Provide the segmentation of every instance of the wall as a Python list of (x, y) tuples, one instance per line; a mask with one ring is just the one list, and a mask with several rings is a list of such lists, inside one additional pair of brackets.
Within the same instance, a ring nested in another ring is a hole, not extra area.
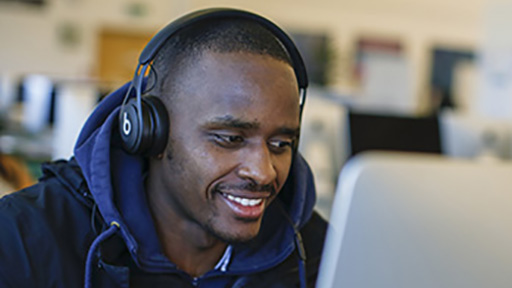
[[(335, 87), (339, 89), (350, 87), (350, 69), (354, 42), (360, 35), (386, 36), (402, 40), (414, 72), (414, 90), (417, 97), (424, 96), (429, 67), (429, 49), (437, 43), (457, 47), (476, 47), (481, 39), (482, 11), (489, 0), (459, 0), (455, 1), (433, 0), (320, 0), (313, 1), (299, 0), (274, 0), (246, 1), (227, 0), (217, 1), (202, 0), (174, 1), (161, 0), (133, 1), (111, 0), (107, 1), (95, 0), (48, 0), (48, 5), (41, 9), (31, 9), (17, 5), (0, 4), (0, 73), (18, 74), (32, 72), (77, 76), (89, 75), (94, 69), (96, 42), (95, 35), (100, 28), (105, 26), (154, 31), (178, 15), (196, 8), (219, 6), (238, 7), (256, 11), (274, 20), (289, 30), (325, 31), (332, 35), (336, 49), (337, 61), (333, 77)], [(72, 23), (77, 27), (80, 37), (78, 45), (59, 45), (59, 27), (66, 23)], [(131, 16), (127, 11), (132, 3), (146, 3), (146, 8), (142, 16)]]
[[(41, 7), (32, 7), (15, 3), (0, 3), (0, 64), (0, 73), (18, 74), (29, 73), (40, 73), (70, 76), (88, 76), (94, 69), (96, 42), (96, 33), (103, 27), (120, 27), (129, 30), (155, 31), (171, 19), (190, 9), (185, 5), (181, 4), (177, 1), (168, 1), (152, 0), (145, 1), (147, 9), (142, 16), (133, 16), (127, 12), (130, 2), (119, 0), (102, 1), (98, 0), (48, 0), (47, 6)], [(61, 30), (66, 24), (73, 24), (78, 34), (78, 44), (62, 44), (60, 36)]]

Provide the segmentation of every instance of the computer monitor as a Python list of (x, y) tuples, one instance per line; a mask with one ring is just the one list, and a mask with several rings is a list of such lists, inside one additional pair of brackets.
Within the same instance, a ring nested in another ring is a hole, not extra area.
[(317, 284), (321, 288), (333, 287), (358, 288), (378, 287), (383, 288), (408, 288), (455, 287), (474, 288), (489, 287), (498, 288), (512, 287), (512, 163), (462, 160), (427, 154), (385, 153), (368, 153), (352, 158), (341, 172), (333, 207)]
[(440, 154), (442, 150), (441, 147), (439, 122), (437, 117), (418, 117), (402, 115), (390, 115), (360, 112), (352, 110), (348, 114), (348, 123), (350, 154), (352, 156), (364, 151), (373, 150), (384, 150), (414, 152), (418, 152), (435, 153)]
[(450, 157), (461, 158), (470, 158), (477, 159), (484, 158), (507, 159), (512, 158), (512, 121), (508, 119), (490, 118), (474, 114), (459, 112), (451, 110), (447, 110), (440, 113), (440, 126), (442, 149), (444, 154)]
[(36, 134), (41, 132), (54, 122), (55, 102), (55, 86), (50, 76), (33, 74), (24, 77), (19, 89), (20, 93), (18, 97), (19, 101), (23, 103), (23, 127), (29, 132)]
[(308, 73), (308, 78), (310, 83), (322, 86), (329, 84), (329, 74), (332, 67), (332, 50), (330, 37), (325, 33), (314, 33), (300, 32), (296, 31), (291, 33), (290, 35), (294, 42), (302, 57)]

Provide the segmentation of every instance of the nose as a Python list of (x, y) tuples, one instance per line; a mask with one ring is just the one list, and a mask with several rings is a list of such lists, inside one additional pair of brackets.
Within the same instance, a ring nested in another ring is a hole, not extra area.
[(242, 164), (238, 170), (238, 176), (244, 179), (249, 180), (254, 183), (258, 185), (265, 185), (270, 184), (274, 182), (277, 176), (276, 168), (275, 168), (272, 155), (267, 146), (263, 144), (264, 145), (260, 145), (254, 149), (250, 149), (243, 155)]

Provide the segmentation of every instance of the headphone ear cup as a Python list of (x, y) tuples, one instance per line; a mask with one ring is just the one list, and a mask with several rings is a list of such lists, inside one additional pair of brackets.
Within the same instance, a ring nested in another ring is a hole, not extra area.
[[(147, 112), (148, 120), (147, 130), (148, 136), (144, 135), (144, 149), (142, 152), (145, 156), (155, 156), (163, 152), (167, 144), (170, 130), (170, 122), (168, 112), (163, 102), (158, 98), (154, 96), (146, 96), (142, 97), (143, 107), (143, 112)], [(145, 143), (146, 138), (149, 142)]]
[(136, 98), (132, 98), (125, 104), (120, 113), (119, 126), (119, 130), (121, 137), (123, 149), (131, 154), (137, 154), (147, 156), (155, 156), (163, 152), (167, 144), (169, 132), (169, 117), (165, 106), (161, 100), (153, 96), (145, 96), (141, 98), (141, 106), (142, 124), (139, 118)]
[(142, 141), (141, 132), (141, 126), (144, 123), (140, 123), (138, 115), (138, 108), (136, 102), (136, 98), (132, 98), (122, 107), (119, 116), (119, 132), (124, 150), (131, 154), (136, 154), (140, 149), (141, 139)]

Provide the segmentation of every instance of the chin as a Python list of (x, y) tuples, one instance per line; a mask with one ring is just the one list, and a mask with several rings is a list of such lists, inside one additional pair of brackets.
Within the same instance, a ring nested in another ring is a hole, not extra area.
[(257, 228), (258, 229), (241, 229), (237, 231), (232, 229), (233, 230), (225, 231), (215, 231), (211, 234), (213, 234), (218, 238), (222, 240), (223, 242), (235, 244), (238, 243), (244, 243), (249, 241), (253, 239), (258, 235), (259, 231), (259, 224)]
[(256, 234), (244, 235), (236, 235), (224, 237), (223, 241), (227, 243), (233, 244), (244, 243), (248, 242), (253, 239), (259, 234), (257, 232)]

